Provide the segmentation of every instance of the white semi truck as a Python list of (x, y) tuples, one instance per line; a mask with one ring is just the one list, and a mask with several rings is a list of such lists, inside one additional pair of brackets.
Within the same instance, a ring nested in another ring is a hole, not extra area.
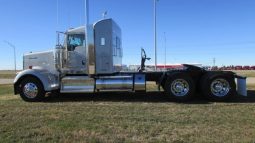
[[(145, 61), (150, 58), (147, 58), (144, 50), (142, 50), (141, 67), (135, 72), (121, 72), (123, 52), (122, 50), (121, 29), (112, 19), (103, 19), (93, 24), (69, 30), (63, 33), (57, 33), (58, 41), (61, 34), (65, 36), (63, 44), (57, 43), (55, 50), (51, 51), (36, 53), (31, 53), (24, 55), (23, 68), (24, 70), (17, 75), (14, 81), (14, 88), (15, 94), (20, 94), (21, 98), (26, 101), (40, 101), (44, 99), (46, 93), (50, 92), (55, 94), (62, 93), (84, 93), (111, 92), (146, 92), (146, 82), (151, 81), (156, 82), (158, 86), (163, 88), (166, 96), (177, 101), (186, 101), (200, 94), (211, 100), (218, 101), (224, 101), (238, 94), (246, 95), (246, 88), (245, 79), (229, 71), (207, 71), (201, 68), (190, 65), (183, 65), (183, 69), (178, 69), (167, 71), (145, 71)], [(239, 86), (236, 86), (235, 78), (236, 80)]]

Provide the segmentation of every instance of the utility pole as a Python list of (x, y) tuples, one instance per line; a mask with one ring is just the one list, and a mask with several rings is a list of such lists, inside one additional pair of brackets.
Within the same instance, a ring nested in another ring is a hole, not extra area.
[(165, 56), (165, 66), (164, 67), (166, 71), (166, 32), (164, 32), (164, 42), (165, 54), (164, 52)]
[(14, 52), (14, 64), (15, 74), (16, 72), (16, 47), (11, 43), (5, 40), (3, 42), (7, 44), (8, 45), (13, 48)]
[(215, 67), (216, 63), (216, 58), (213, 58), (213, 67)]
[(154, 45), (155, 59), (155, 72), (157, 69), (157, 2), (160, 0), (154, 0)]

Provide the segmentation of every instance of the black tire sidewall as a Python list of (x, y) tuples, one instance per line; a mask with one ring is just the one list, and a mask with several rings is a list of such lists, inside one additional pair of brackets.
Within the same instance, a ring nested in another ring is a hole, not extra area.
[[(223, 74), (218, 74), (212, 75), (214, 74), (209, 74), (205, 76), (204, 75), (203, 79), (200, 84), (201, 84), (201, 88), (202, 88), (201, 90), (203, 95), (208, 99), (212, 101), (219, 101), (217, 102), (225, 101), (229, 100), (231, 97), (235, 95), (235, 86), (236, 88), (234, 80), (228, 76)], [(216, 96), (211, 92), (211, 85), (214, 80), (216, 80), (217, 79), (224, 79), (229, 83), (230, 89), (230, 90), (227, 95), (222, 97)]]
[[(167, 79), (164, 86), (165, 92), (167, 96), (169, 99), (173, 99), (179, 102), (184, 102), (190, 100), (194, 95), (195, 90), (195, 86), (194, 82), (190, 76), (188, 74), (184, 73), (179, 73), (171, 75), (167, 78)], [(174, 80), (176, 80), (177, 79), (182, 79), (186, 81), (189, 85), (189, 92), (184, 96), (177, 96), (173, 94), (171, 90), (171, 86)]]
[[(45, 96), (45, 92), (43, 86), (39, 80), (33, 77), (28, 77), (22, 80), (20, 86), (21, 84), (20, 89), (20, 94), (21, 98), (25, 101), (32, 102), (41, 101)], [(38, 89), (38, 93), (36, 97), (34, 98), (28, 98), (23, 92), (23, 90), (24, 86), (28, 83), (32, 83), (36, 85)]]

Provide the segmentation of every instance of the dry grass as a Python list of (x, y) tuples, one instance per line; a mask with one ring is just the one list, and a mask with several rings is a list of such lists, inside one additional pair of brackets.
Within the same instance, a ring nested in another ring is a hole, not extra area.
[(247, 70), (245, 71), (240, 70), (234, 71), (232, 71), (240, 75), (248, 77), (255, 77), (255, 70)]
[(255, 142), (255, 98), (243, 99), (227, 103), (211, 103), (204, 100), (199, 100), (193, 101), (187, 104), (180, 104), (172, 102), (166, 102), (162, 94), (157, 94), (153, 93), (148, 95), (142, 94), (137, 95), (129, 94), (125, 94), (85, 95), (63, 95), (63, 97), (49, 99), (41, 103), (28, 103), (23, 101), (17, 96), (12, 96), (12, 86), (8, 85), (0, 85), (0, 124), (0, 142)]
[(217, 103), (181, 104), (173, 103), (127, 102), (84, 101), (78, 102), (71, 101), (65, 102), (47, 103), (25, 103), (19, 99), (0, 101), (1, 108), (0, 113), (1, 118), (0, 121), (3, 126), (0, 127), (0, 132), (1, 142), (92, 142), (181, 142), (250, 142), (254, 141), (255, 131), (255, 108), (253, 103), (248, 103), (244, 104), (238, 103)]
[[(16, 75), (15, 71), (11, 70), (0, 70), (0, 79), (13, 79)], [(17, 72), (18, 72), (18, 71), (17, 70)]]
[[(49, 98), (45, 102), (37, 103), (28, 103), (21, 100), (18, 96), (14, 96), (12, 85), (0, 85), (0, 142), (161, 142), (250, 142), (255, 142), (255, 96), (255, 85), (249, 85), (249, 98), (238, 98), (226, 103), (214, 103), (201, 99), (195, 100), (185, 104), (181, 104), (173, 102), (166, 102), (164, 95), (159, 93), (139, 94), (127, 94), (117, 93), (112, 94), (80, 95), (62, 95), (61, 97)], [(155, 89), (155, 85), (147, 84), (151, 91)]]

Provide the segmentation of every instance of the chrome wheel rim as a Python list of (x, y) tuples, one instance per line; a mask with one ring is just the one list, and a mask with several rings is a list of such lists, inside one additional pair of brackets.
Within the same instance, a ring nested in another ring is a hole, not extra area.
[(223, 97), (227, 95), (229, 93), (230, 89), (231, 89), (228, 81), (224, 79), (215, 79), (211, 84), (211, 91), (213, 95), (219, 97)]
[(36, 97), (38, 93), (38, 89), (36, 85), (33, 83), (29, 83), (25, 84), (25, 86), (23, 87), (23, 91), (24, 95), (28, 98), (35, 98)]
[(187, 81), (183, 79), (177, 79), (173, 81), (171, 85), (171, 92), (176, 96), (181, 97), (186, 96), (189, 91), (189, 85)]

